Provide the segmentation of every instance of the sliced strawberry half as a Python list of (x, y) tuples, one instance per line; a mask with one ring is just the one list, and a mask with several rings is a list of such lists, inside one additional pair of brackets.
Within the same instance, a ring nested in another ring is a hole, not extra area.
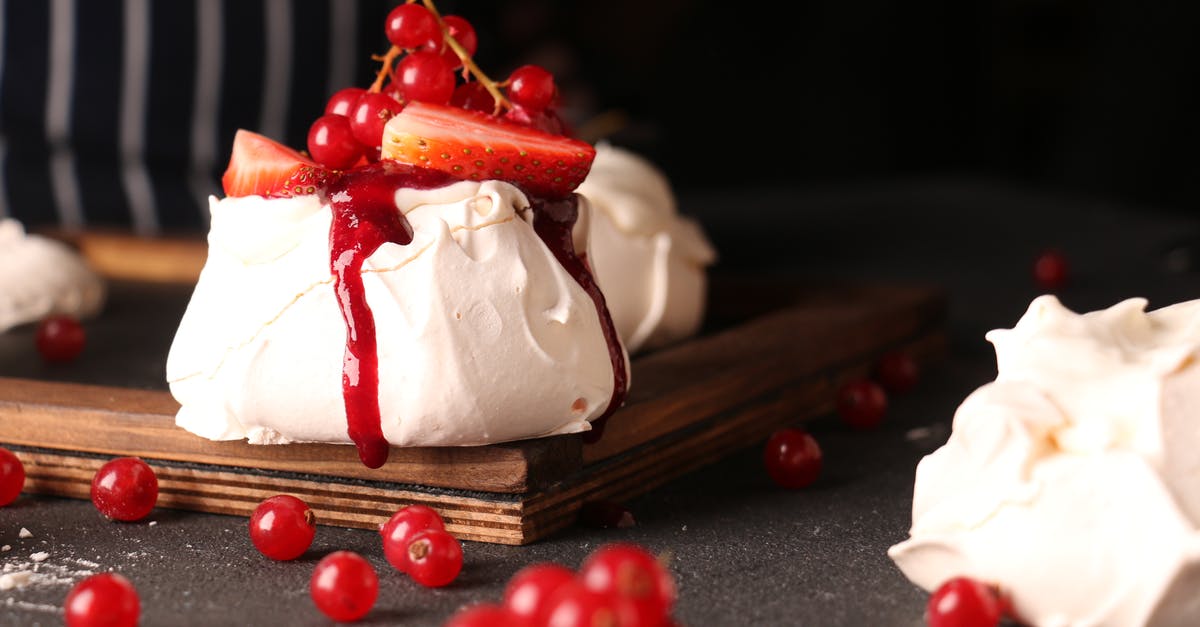
[(276, 198), (297, 196), (316, 193), (327, 181), (330, 172), (301, 153), (260, 134), (240, 128), (235, 135), (230, 162), (222, 178), (222, 183), (225, 194), (231, 197), (257, 195)]
[(501, 180), (509, 182), (531, 194), (546, 197), (562, 197), (573, 191), (587, 175), (595, 155), (595, 147), (583, 141), (549, 133), (497, 118), (489, 114), (446, 105), (411, 102), (385, 125), (381, 157), (413, 165), (436, 169), (463, 180)]

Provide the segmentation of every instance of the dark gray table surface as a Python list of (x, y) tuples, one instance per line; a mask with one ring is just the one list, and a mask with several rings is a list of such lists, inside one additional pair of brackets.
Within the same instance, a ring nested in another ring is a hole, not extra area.
[[(375, 532), (321, 526), (311, 551), (297, 562), (279, 563), (262, 558), (249, 544), (245, 518), (158, 509), (142, 524), (105, 522), (86, 501), (24, 496), (0, 514), (1, 567), (27, 569), (35, 552), (47, 553), (34, 583), (0, 593), (0, 625), (61, 625), (60, 605), (71, 584), (89, 572), (112, 569), (132, 578), (143, 602), (143, 625), (329, 625), (311, 604), (306, 587), (311, 570), (321, 555), (340, 548), (366, 554), (381, 575), (381, 596), (364, 625), (440, 625), (459, 605), (498, 598), (507, 579), (522, 566), (544, 560), (575, 567), (590, 551), (608, 541), (632, 541), (668, 554), (681, 591), (676, 617), (688, 626), (787, 625), (850, 626), (921, 625), (926, 594), (910, 584), (888, 559), (886, 549), (907, 536), (914, 464), (946, 439), (953, 411), (965, 395), (994, 376), (993, 352), (982, 336), (988, 329), (1012, 326), (1038, 291), (1029, 274), (1033, 257), (1045, 246), (1060, 247), (1072, 264), (1073, 281), (1059, 296), (1077, 312), (1104, 307), (1131, 296), (1147, 297), (1152, 309), (1200, 294), (1200, 276), (1191, 269), (1192, 249), (1179, 246), (1200, 232), (1200, 218), (1149, 207), (1130, 206), (984, 180), (947, 178), (916, 181), (874, 182), (827, 189), (682, 192), (681, 206), (702, 220), (723, 255), (718, 270), (826, 278), (913, 281), (942, 285), (949, 299), (950, 352), (910, 394), (893, 398), (886, 423), (874, 433), (849, 432), (830, 415), (808, 422), (824, 449), (826, 465), (818, 484), (801, 491), (778, 490), (765, 475), (757, 445), (628, 502), (638, 524), (628, 529), (573, 528), (523, 548), (464, 542), (465, 566), (459, 579), (446, 589), (425, 590), (386, 565)], [(111, 356), (104, 383), (136, 385), (159, 378), (162, 363), (120, 363), (131, 345), (163, 356), (182, 300), (179, 293), (164, 296), (161, 325), (132, 336), (117, 334), (91, 350)], [(28, 358), (28, 329), (0, 336), (0, 374), (71, 379), (71, 371), (47, 369)]]

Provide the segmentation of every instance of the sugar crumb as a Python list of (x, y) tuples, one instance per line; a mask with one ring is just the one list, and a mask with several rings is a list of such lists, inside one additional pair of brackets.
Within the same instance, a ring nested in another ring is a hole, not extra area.
[(19, 532), (18, 536), (23, 539), (32, 538), (33, 534), (26, 528), (22, 527)]
[(43, 562), (49, 557), (49, 553), (44, 551), (31, 554), (30, 559), (35, 562)]

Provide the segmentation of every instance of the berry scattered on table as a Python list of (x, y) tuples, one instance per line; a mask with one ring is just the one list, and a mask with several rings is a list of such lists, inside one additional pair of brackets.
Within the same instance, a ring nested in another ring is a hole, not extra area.
[(23, 463), (12, 451), (0, 447), (0, 508), (8, 505), (16, 499), (23, 489), (26, 477)]
[(1063, 253), (1055, 249), (1050, 249), (1040, 253), (1034, 261), (1033, 270), (1033, 277), (1038, 288), (1045, 291), (1051, 292), (1060, 290), (1066, 286), (1070, 276), (1068, 263)]
[(118, 457), (107, 462), (94, 474), (90, 494), (92, 503), (101, 514), (110, 519), (129, 522), (143, 519), (152, 511), (156, 504), (158, 496), (158, 481), (155, 471), (145, 462), (137, 457)]
[(526, 566), (512, 576), (505, 587), (503, 605), (512, 614), (524, 620), (535, 624), (546, 602), (557, 589), (575, 580), (575, 572), (565, 566), (550, 562), (545, 562)]
[(406, 571), (413, 580), (426, 587), (442, 587), (451, 583), (459, 574), (463, 565), (463, 555), (461, 543), (452, 535), (444, 530), (434, 529), (426, 529), (415, 534), (408, 544), (407, 554), (408, 566)]
[(316, 516), (308, 505), (298, 497), (287, 494), (280, 494), (264, 500), (254, 509), (249, 521), (249, 535), (254, 546), (265, 556), (275, 560), (286, 561), (298, 558), (308, 550), (314, 539), (316, 531)]
[(378, 576), (369, 562), (359, 554), (348, 550), (338, 550), (321, 559), (314, 569), (310, 581), (310, 595), (317, 608), (328, 617), (338, 622), (349, 622), (356, 621), (367, 615), (373, 607), (378, 597)]
[(926, 618), (928, 627), (994, 627), (1009, 615), (1009, 603), (994, 586), (966, 577), (955, 577), (942, 584), (930, 597), (927, 605)]
[(888, 393), (897, 395), (904, 394), (912, 390), (920, 380), (920, 367), (916, 360), (907, 352), (902, 350), (893, 350), (882, 355), (877, 362), (875, 370), (875, 377)]
[(612, 543), (601, 547), (586, 558), (579, 570), (579, 578), (588, 590), (609, 597), (615, 597), (629, 604), (636, 616), (638, 625), (658, 625), (669, 617), (676, 600), (676, 590), (672, 576), (655, 555), (633, 543)]
[(815, 482), (820, 475), (823, 459), (822, 450), (813, 436), (803, 429), (791, 427), (777, 430), (768, 439), (764, 447), (764, 463), (769, 476), (777, 485), (789, 489), (798, 489), (807, 487)]
[(82, 351), (86, 343), (86, 332), (79, 320), (72, 316), (63, 314), (55, 314), (43, 318), (36, 327), (35, 334), (35, 342), (37, 350), (45, 361), (51, 363), (67, 363), (75, 360)]
[(845, 423), (856, 429), (863, 430), (875, 428), (882, 422), (888, 408), (888, 398), (885, 389), (878, 383), (868, 378), (858, 378), (844, 382), (838, 389), (835, 400), (837, 413)]
[[(522, 568), (508, 580), (501, 605), (515, 621), (490, 624), (526, 627), (592, 627), (596, 625), (610, 625), (616, 627), (672, 627), (677, 625), (670, 615), (676, 600), (675, 580), (661, 559), (637, 544), (625, 542), (604, 544), (587, 556), (577, 571), (552, 562), (540, 562)], [(468, 619), (476, 606), (468, 606), (453, 615), (442, 627), (473, 627), (476, 623), (456, 621)], [(506, 615), (494, 612), (497, 604), (487, 603), (488, 616), (500, 617)]]
[(430, 529), (445, 531), (444, 520), (436, 510), (425, 505), (413, 504), (401, 508), (388, 519), (380, 528), (384, 553), (388, 562), (399, 571), (407, 573), (409, 566), (408, 548), (411, 541), (420, 532)]
[(140, 600), (136, 589), (128, 579), (118, 573), (102, 573), (87, 577), (74, 585), (66, 597), (63, 608), (66, 627), (134, 627), (139, 623)]

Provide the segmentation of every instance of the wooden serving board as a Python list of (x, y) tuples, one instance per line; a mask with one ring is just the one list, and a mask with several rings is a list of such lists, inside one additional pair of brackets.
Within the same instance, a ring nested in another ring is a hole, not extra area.
[(699, 337), (633, 359), (630, 399), (610, 420), (601, 441), (585, 445), (578, 434), (480, 447), (395, 448), (383, 468), (365, 468), (350, 445), (257, 446), (241, 442), (211, 442), (174, 426), (177, 404), (165, 389), (146, 389), (70, 381), (49, 381), (19, 376), (0, 377), (0, 444), (13, 449), (27, 466), (26, 492), (87, 499), (94, 472), (110, 457), (135, 454), (147, 460), (160, 476), (159, 506), (245, 516), (263, 499), (283, 491), (305, 498), (323, 524), (374, 529), (403, 505), (423, 502), (444, 515), (448, 529), (462, 539), (517, 545), (533, 542), (572, 524), (587, 501), (628, 499), (766, 438), (774, 429), (832, 411), (834, 391), (843, 379), (866, 374), (882, 352), (903, 348), (925, 364), (940, 357), (945, 349), (943, 293), (928, 286), (891, 285), (799, 284), (740, 280), (714, 281), (709, 325)]

